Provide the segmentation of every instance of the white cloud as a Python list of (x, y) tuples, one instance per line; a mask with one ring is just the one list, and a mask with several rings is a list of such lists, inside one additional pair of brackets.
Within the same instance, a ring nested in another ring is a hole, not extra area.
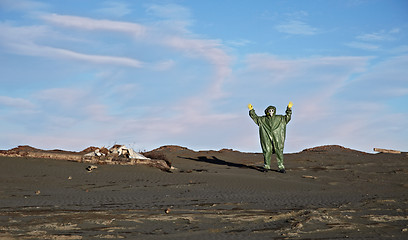
[(49, 22), (60, 26), (80, 29), (91, 30), (99, 30), (119, 32), (128, 33), (135, 37), (140, 37), (146, 34), (146, 28), (142, 25), (136, 23), (124, 22), (120, 21), (102, 20), (83, 17), (73, 16), (67, 15), (49, 14), (42, 17), (45, 20)]
[(371, 33), (362, 34), (356, 37), (358, 40), (371, 42), (374, 41), (378, 42), (385, 41), (390, 41), (395, 40), (395, 39), (394, 35), (399, 33), (400, 32), (399, 28), (394, 28), (388, 31), (382, 30), (377, 32)]
[(232, 40), (225, 42), (229, 45), (235, 47), (239, 47), (246, 46), (254, 43), (250, 40), (244, 39), (238, 39), (236, 40)]
[(123, 57), (108, 56), (98, 55), (86, 54), (64, 49), (37, 45), (35, 44), (18, 43), (14, 43), (9, 45), (14, 49), (14, 51), (24, 55), (38, 56), (54, 58), (61, 58), (66, 59), (77, 60), (97, 64), (110, 65), (114, 65), (130, 67), (138, 68), (142, 67), (143, 63), (135, 59)]
[[(229, 76), (231, 71), (230, 66), (232, 59), (226, 52), (223, 45), (219, 41), (215, 40), (198, 38), (192, 38), (190, 32), (183, 28), (183, 31), (175, 33), (166, 33), (161, 27), (155, 28), (154, 25), (148, 27), (135, 23), (111, 21), (107, 20), (98, 20), (81, 17), (52, 14), (44, 16), (44, 19), (55, 24), (67, 27), (72, 27), (82, 29), (112, 31), (118, 31), (138, 36), (143, 36), (145, 40), (162, 46), (166, 46), (184, 53), (189, 57), (200, 58), (204, 59), (215, 66), (216, 72), (214, 80), (210, 91), (216, 95), (221, 96), (221, 88), (224, 81)], [(189, 10), (177, 5), (166, 6), (152, 5), (149, 10), (166, 17), (171, 18), (189, 18)], [(110, 61), (130, 65), (128, 66), (140, 67), (141, 63), (135, 60), (120, 58), (116, 58), (102, 59), (101, 56), (84, 56), (69, 52), (59, 51), (67, 56), (75, 57), (81, 59), (92, 60), (106, 62)], [(164, 61), (160, 61), (157, 66), (160, 71), (166, 67), (170, 67), (173, 63)]]
[(263, 72), (268, 73), (265, 77), (265, 79), (258, 79), (267, 82), (268, 85), (287, 81), (302, 81), (319, 82), (319, 83), (331, 81), (333, 76), (338, 77), (342, 74), (346, 75), (359, 72), (364, 71), (367, 61), (372, 57), (354, 57), (350, 56), (330, 57), (316, 57), (296, 59), (283, 59), (276, 56), (262, 53), (260, 54), (252, 54), (248, 55), (246, 60), (247, 68), (245, 71), (249, 74), (255, 74)]
[(275, 24), (275, 29), (280, 32), (293, 35), (315, 35), (319, 32), (318, 28), (314, 27), (307, 23), (307, 19), (309, 15), (309, 13), (305, 11), (297, 11), (295, 12), (287, 13), (283, 14), (285, 15), (286, 20), (276, 25)]
[(380, 46), (375, 44), (373, 44), (362, 42), (350, 42), (345, 45), (350, 47), (364, 50), (375, 51), (380, 49)]
[(34, 109), (35, 107), (35, 105), (31, 102), (25, 99), (21, 98), (16, 98), (5, 96), (0, 96), (0, 105), (2, 105), (4, 107), (9, 107), (21, 109), (28, 109), (26, 110)]
[[(77, 29), (106, 31), (107, 32), (119, 32), (136, 36), (141, 43), (145, 43), (151, 45), (163, 46), (180, 52), (191, 58), (203, 59), (214, 66), (215, 72), (212, 83), (207, 90), (210, 96), (219, 97), (223, 95), (222, 86), (231, 73), (231, 69), (232, 57), (228, 54), (224, 45), (218, 40), (209, 39), (194, 37), (192, 33), (185, 28), (181, 31), (173, 32), (164, 30), (161, 24), (156, 26), (154, 23), (147, 27), (140, 24), (127, 22), (106, 20), (98, 20), (90, 18), (74, 16), (54, 14), (47, 14), (42, 17), (42, 19), (57, 26), (67, 27)], [(16, 29), (13, 34), (19, 33), (19, 36), (14, 38), (14, 43), (10, 43), (13, 49), (21, 54), (28, 54), (39, 56), (56, 57), (90, 62), (98, 64), (113, 64), (138, 68), (147, 65), (136, 59), (126, 57), (114, 56), (108, 56), (83, 53), (67, 49), (42, 45), (35, 43), (37, 36), (30, 41), (31, 36), (26, 34), (20, 34), (20, 31)], [(157, 14), (170, 18), (189, 18), (189, 10), (177, 5), (166, 6), (152, 5), (149, 9)], [(168, 69), (174, 65), (174, 62), (166, 60), (161, 60), (152, 68), (161, 71)], [(50, 29), (44, 28), (43, 32), (37, 34), (43, 38)]]
[(4, 24), (0, 24), (0, 30), (5, 34), (0, 39), (0, 45), (5, 46), (6, 51), (17, 53), (23, 55), (38, 56), (54, 58), (60, 58), (76, 60), (98, 64), (102, 64), (106, 65), (111, 64), (115, 65), (139, 68), (144, 64), (140, 61), (135, 59), (125, 57), (109, 56), (89, 54), (81, 53), (66, 49), (46, 46), (34, 43), (41, 40), (54, 33), (46, 27), (42, 26), (20, 27), (15, 27)]
[(99, 64), (104, 64), (108, 65), (112, 64), (121, 66), (125, 66), (138, 68), (142, 67), (143, 63), (135, 59), (123, 57), (108, 56), (98, 55), (85, 54), (72, 51), (68, 50), (48, 47), (39, 47), (34, 50), (38, 55), (43, 54), (43, 56), (60, 57), (71, 59), (78, 60)]
[(346, 44), (346, 46), (359, 49), (370, 51), (374, 51), (381, 50), (381, 45), (379, 44), (386, 42), (395, 41), (396, 39), (396, 34), (400, 33), (400, 28), (394, 28), (388, 31), (382, 30), (377, 32), (360, 34), (356, 38), (357, 41), (353, 41)]
[(151, 14), (155, 16), (167, 19), (173, 19), (171, 20), (180, 19), (184, 20), (192, 18), (191, 17), (191, 13), (189, 9), (179, 5), (175, 4), (167, 4), (163, 5), (153, 4), (148, 7), (146, 11)]
[(389, 37), (383, 34), (379, 33), (372, 33), (370, 34), (366, 34), (360, 35), (356, 37), (358, 40), (367, 41), (383, 41), (389, 39)]
[(314, 35), (318, 33), (318, 29), (313, 27), (302, 21), (296, 20), (292, 20), (285, 23), (282, 23), (274, 27), (279, 31), (279, 32), (296, 35)]
[(394, 34), (400, 33), (401, 30), (398, 28), (394, 28), (390, 30), (389, 33)]

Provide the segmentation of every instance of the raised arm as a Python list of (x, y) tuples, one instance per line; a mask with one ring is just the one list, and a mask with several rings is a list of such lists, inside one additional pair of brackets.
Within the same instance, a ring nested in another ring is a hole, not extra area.
[(255, 123), (259, 126), (259, 117), (255, 112), (255, 110), (254, 110), (252, 105), (250, 104), (248, 104), (249, 114), (249, 115)]
[(286, 119), (286, 123), (288, 123), (291, 119), (292, 111), (291, 107), (292, 109), (293, 104), (294, 103), (290, 102), (287, 107), (286, 112), (286, 117), (285, 115)]

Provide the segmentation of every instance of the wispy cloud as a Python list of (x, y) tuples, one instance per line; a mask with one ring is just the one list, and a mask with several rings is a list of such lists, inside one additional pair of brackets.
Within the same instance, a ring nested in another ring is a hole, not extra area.
[(60, 58), (84, 61), (97, 64), (112, 64), (138, 68), (142, 67), (142, 62), (138, 60), (126, 57), (109, 56), (90, 54), (82, 53), (66, 49), (47, 46), (35, 43), (48, 38), (46, 37), (54, 33), (48, 28), (43, 26), (21, 27), (15, 27), (5, 24), (0, 24), (0, 29), (5, 34), (0, 39), (0, 44), (7, 47), (7, 51), (24, 55), (48, 57), (53, 58)]
[(35, 107), (35, 104), (25, 99), (21, 98), (16, 98), (5, 96), (0, 96), (0, 105), (4, 107), (8, 107), (20, 109), (27, 109), (27, 110), (36, 108)]
[[(154, 24), (149, 27), (135, 23), (123, 22), (104, 20), (97, 20), (89, 18), (53, 14), (42, 17), (47, 21), (65, 27), (71, 27), (79, 29), (113, 31), (118, 31), (142, 37), (146, 41), (171, 48), (183, 52), (187, 57), (202, 58), (214, 65), (216, 70), (215, 79), (211, 88), (212, 95), (221, 95), (221, 88), (224, 81), (229, 76), (231, 71), (230, 66), (232, 59), (223, 48), (226, 48), (217, 40), (207, 39), (192, 37), (190, 32), (183, 25), (183, 31), (175, 33), (166, 32), (159, 28), (155, 29)], [(190, 15), (188, 9), (175, 5), (166, 6), (156, 5), (151, 5), (147, 10), (166, 18), (171, 19), (188, 19)], [(140, 66), (141, 63), (131, 59), (113, 58), (112, 57), (104, 61), (114, 60), (134, 67)], [(83, 59), (103, 61), (101, 57), (96, 58), (92, 57), (66, 53), (68, 55)], [(163, 60), (157, 66), (159, 70), (165, 67), (170, 67), (169, 62), (163, 66)]]
[(180, 5), (176, 4), (165, 4), (161, 5), (157, 4), (151, 4), (147, 6), (146, 11), (147, 14), (155, 18), (154, 22), (150, 22), (151, 26), (159, 30), (164, 34), (175, 34), (180, 35), (178, 34), (186, 35), (193, 34), (187, 29), (193, 25), (194, 21), (192, 18), (190, 9)]
[(131, 67), (140, 68), (144, 64), (140, 61), (131, 58), (110, 56), (98, 55), (86, 54), (64, 49), (59, 48), (55, 48), (43, 46), (33, 44), (31, 45), (21, 45), (19, 46), (15, 45), (16, 49), (29, 55), (50, 57), (53, 58), (62, 58), (82, 61), (97, 64), (110, 65), (114, 65)]
[[(286, 81), (289, 79), (298, 79), (295, 81), (301, 81), (322, 82), (331, 81), (331, 76), (339, 76), (339, 74), (350, 74), (360, 72), (364, 70), (367, 62), (372, 57), (356, 57), (350, 56), (328, 57), (317, 57), (294, 59), (283, 59), (273, 55), (261, 53), (262, 54), (251, 54), (247, 56), (246, 61), (247, 67), (246, 71), (250, 73), (261, 72), (268, 72), (267, 78), (262, 81), (269, 81), (269, 84), (277, 83)], [(307, 77), (312, 74), (316, 74), (313, 78)]]
[(49, 22), (60, 26), (80, 29), (89, 30), (102, 30), (128, 33), (135, 37), (139, 37), (145, 35), (146, 28), (142, 25), (135, 23), (107, 20), (94, 19), (90, 18), (74, 16), (53, 14), (49, 14), (41, 17), (45, 20)]
[(391, 41), (395, 39), (395, 34), (397, 34), (401, 31), (400, 30), (399, 28), (394, 28), (388, 31), (382, 30), (378, 32), (361, 34), (355, 38), (362, 41), (374, 41), (378, 42), (385, 41)]
[(234, 47), (239, 47), (246, 46), (254, 43), (250, 40), (244, 39), (238, 39), (236, 40), (231, 40), (226, 42), (226, 44), (227, 44)]
[[(52, 14), (48, 14), (41, 17), (47, 23), (51, 23), (57, 27), (97, 31), (114, 32), (120, 32), (126, 35), (134, 36), (138, 36), (139, 40), (146, 41), (152, 46), (165, 47), (183, 54), (185, 57), (205, 60), (213, 66), (214, 72), (206, 87), (197, 96), (187, 100), (189, 102), (196, 102), (197, 104), (191, 106), (192, 109), (206, 109), (207, 113), (201, 112), (201, 114), (211, 116), (211, 105), (214, 100), (224, 96), (223, 85), (230, 75), (231, 71), (232, 58), (226, 51), (221, 41), (196, 37), (187, 29), (177, 32), (166, 32), (152, 24), (148, 27), (140, 24), (135, 23), (104, 20), (65, 15)], [(45, 26), (33, 27), (25, 27), (24, 31), (17, 27), (7, 26), (3, 28), (10, 34), (8, 34), (7, 45), (9, 50), (26, 55), (75, 60), (97, 64), (134, 67), (138, 68), (144, 66), (149, 70), (164, 71), (173, 67), (176, 63), (171, 59), (161, 60), (149, 67), (147, 64), (132, 58), (117, 56), (109, 56), (93, 54), (88, 54), (81, 52), (39, 44), (45, 37), (50, 35), (54, 36), (56, 34), (50, 34), (50, 28)], [(175, 6), (171, 12), (185, 11), (183, 9), (177, 8)], [(161, 13), (167, 17), (174, 16), (168, 12)], [(63, 33), (67, 31), (61, 31), (57, 28), (52, 31)], [(160, 10), (156, 5), (155, 11)], [(184, 108), (185, 112), (190, 110)]]
[(157, 17), (163, 18), (166, 19), (171, 19), (173, 20), (180, 19), (184, 20), (191, 19), (191, 13), (189, 9), (177, 4), (167, 4), (163, 5), (153, 4), (149, 6), (148, 5), (146, 12)]
[(78, 60), (100, 64), (104, 64), (108, 65), (110, 64), (124, 66), (139, 68), (142, 67), (142, 62), (131, 58), (121, 57), (108, 56), (98, 55), (85, 54), (72, 51), (68, 50), (48, 47), (40, 47), (34, 50), (39, 54), (44, 54), (44, 56), (60, 57)]
[(318, 30), (317, 28), (313, 27), (302, 21), (296, 20), (292, 20), (285, 23), (280, 24), (275, 27), (279, 32), (296, 35), (313, 35), (317, 34)]
[(354, 41), (346, 44), (345, 45), (350, 47), (364, 50), (375, 51), (380, 49), (380, 45), (374, 44), (363, 42), (356, 42)]
[(382, 50), (382, 44), (385, 42), (390, 42), (395, 41), (397, 36), (400, 32), (400, 28), (394, 28), (388, 31), (384, 30), (378, 31), (379, 32), (367, 33), (361, 34), (355, 37), (356, 41), (353, 41), (346, 44), (345, 45), (353, 48), (365, 50), (370, 51), (375, 51)]
[(306, 20), (309, 14), (305, 11), (296, 11), (298, 12), (287, 13), (285, 14), (287, 19), (283, 22), (275, 26), (275, 29), (280, 32), (288, 34), (297, 35), (314, 35), (318, 33), (318, 29), (307, 24)]

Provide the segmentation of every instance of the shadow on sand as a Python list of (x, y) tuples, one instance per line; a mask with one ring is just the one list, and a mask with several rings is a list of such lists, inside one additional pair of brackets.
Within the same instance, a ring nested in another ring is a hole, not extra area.
[[(222, 160), (214, 156), (211, 157), (213, 158), (209, 158), (205, 156), (200, 156), (196, 158), (186, 157), (178, 156), (179, 158), (196, 161), (198, 162), (202, 162), (219, 165), (224, 166), (240, 168), (243, 168), (255, 170), (262, 172), (264, 172), (264, 168), (262, 167), (250, 165), (247, 165), (239, 163), (228, 162), (224, 160)], [(268, 171), (273, 171), (278, 172), (275, 170), (270, 170)]]

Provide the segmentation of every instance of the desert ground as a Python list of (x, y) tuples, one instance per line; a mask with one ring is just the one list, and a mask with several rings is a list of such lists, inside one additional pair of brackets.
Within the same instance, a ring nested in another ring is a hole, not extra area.
[[(408, 155), (404, 152), (397, 154), (383, 153), (371, 154), (357, 151), (338, 146), (325, 146), (308, 149), (301, 152), (284, 155), (287, 174), (282, 174), (275, 171), (261, 172), (263, 157), (261, 153), (244, 153), (228, 149), (216, 151), (196, 151), (176, 146), (164, 146), (150, 152), (166, 157), (173, 167), (170, 172), (146, 165), (120, 165), (96, 164), (97, 168), (87, 171), (89, 163), (65, 159), (23, 156), (14, 156), (3, 154), (0, 159), (0, 239), (344, 239), (408, 239)], [(77, 153), (59, 151), (61, 155), (81, 155)]]

